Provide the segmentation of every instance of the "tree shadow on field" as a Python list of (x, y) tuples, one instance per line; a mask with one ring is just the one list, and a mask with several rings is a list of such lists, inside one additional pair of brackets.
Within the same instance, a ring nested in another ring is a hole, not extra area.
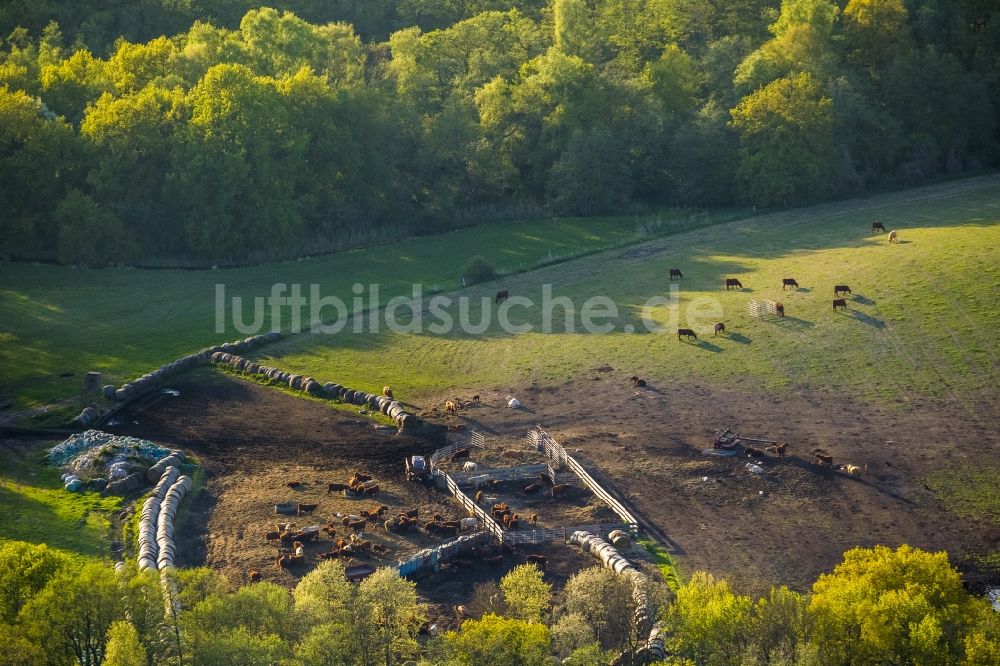
[(811, 321), (795, 317), (786, 316), (771, 320), (777, 325), (783, 328), (793, 331), (803, 331), (814, 327), (816, 325)]
[(858, 310), (852, 310), (851, 315), (855, 320), (873, 327), (881, 329), (885, 328), (885, 321), (877, 319), (865, 313)]
[(852, 301), (862, 305), (874, 305), (875, 301), (862, 295), (853, 295)]
[(728, 339), (739, 344), (751, 344), (753, 340), (739, 333), (729, 333), (727, 336)]

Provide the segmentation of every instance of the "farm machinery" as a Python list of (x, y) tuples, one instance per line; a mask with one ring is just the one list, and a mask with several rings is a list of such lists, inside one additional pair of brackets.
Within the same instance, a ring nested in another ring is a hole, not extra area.
[(428, 462), (423, 456), (413, 456), (405, 458), (406, 476), (407, 481), (424, 482), (430, 479), (431, 474)]
[(714, 449), (731, 450), (740, 445), (746, 446), (755, 444), (774, 445), (778, 443), (772, 440), (748, 437), (743, 436), (730, 427), (726, 427), (725, 429), (718, 433), (713, 443)]

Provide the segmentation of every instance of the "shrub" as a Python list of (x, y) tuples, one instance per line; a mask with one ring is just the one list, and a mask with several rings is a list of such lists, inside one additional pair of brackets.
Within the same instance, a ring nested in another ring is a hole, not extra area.
[(475, 284), (493, 280), (497, 277), (495, 267), (482, 257), (477, 255), (473, 257), (467, 262), (463, 271), (463, 278), (467, 284)]

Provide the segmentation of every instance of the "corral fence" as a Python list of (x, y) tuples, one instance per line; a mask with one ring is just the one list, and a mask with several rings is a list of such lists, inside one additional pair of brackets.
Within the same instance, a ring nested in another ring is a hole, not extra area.
[(485, 448), (485, 439), (481, 433), (474, 431), (473, 430), (469, 436), (453, 443), (451, 443), (442, 448), (435, 451), (429, 458), (430, 467), (433, 472), (440, 461), (452, 458), (457, 452), (465, 449), (474, 448)]
[(413, 575), (427, 568), (438, 569), (441, 562), (446, 561), (471, 550), (477, 546), (488, 541), (488, 532), (478, 532), (470, 535), (464, 535), (436, 547), (422, 550), (407, 560), (398, 563), (397, 570), (400, 576)]
[(750, 299), (748, 306), (750, 316), (757, 318), (760, 318), (766, 315), (777, 315), (777, 304), (775, 301), (765, 300), (760, 300)]
[(539, 427), (529, 431), (525, 439), (527, 446), (545, 454), (547, 458), (558, 466), (565, 466), (577, 476), (592, 492), (609, 506), (622, 520), (630, 530), (638, 529), (638, 519), (595, 480), (586, 471), (560, 444)]
[(436, 483), (446, 488), (462, 505), (468, 511), (482, 522), (484, 530), (502, 542), (504, 537), (504, 531), (501, 525), (488, 513), (474, 501), (462, 492), (457, 483), (446, 473), (440, 470), (434, 469), (432, 473)]
[(450, 475), (455, 482), (462, 486), (471, 486), (476, 488), (494, 481), (511, 481), (528, 479), (532, 478), (538, 481), (541, 474), (547, 474), (551, 479), (555, 479), (555, 472), (549, 464), (537, 464), (498, 468), (472, 472), (454, 473)]
[(574, 532), (583, 531), (601, 534), (606, 534), (616, 529), (629, 530), (632, 526), (625, 524), (602, 524), (598, 525), (591, 525), (555, 528), (539, 528), (530, 530), (511, 532), (506, 532), (503, 537), (503, 543), (511, 545), (520, 544), (537, 544), (560, 540), (568, 541)]

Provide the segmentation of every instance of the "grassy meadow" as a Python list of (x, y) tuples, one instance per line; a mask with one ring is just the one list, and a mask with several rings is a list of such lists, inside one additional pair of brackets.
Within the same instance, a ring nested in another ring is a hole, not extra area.
[[(256, 267), (216, 270), (97, 270), (36, 264), (0, 263), (0, 403), (13, 401), (15, 409), (36, 408), (77, 398), (85, 371), (99, 370), (110, 383), (122, 383), (172, 359), (208, 345), (245, 336), (232, 329), (216, 334), (215, 284), (226, 284), (226, 296), (268, 296), (274, 283), (301, 284), (319, 284), (321, 295), (341, 295), (350, 307), (353, 283), (379, 283), (383, 299), (410, 292), (412, 283), (422, 283), (425, 290), (451, 290), (460, 287), (463, 266), (471, 256), (482, 255), (503, 273), (525, 271), (540, 265), (714, 222), (718, 219), (696, 213), (575, 220), (550, 220), (483, 226), (335, 255)], [(287, 329), (290, 317), (285, 309), (281, 325)]]
[[(404, 396), (438, 395), (454, 387), (505, 387), (534, 382), (543, 385), (592, 374), (593, 368), (605, 365), (666, 381), (674, 378), (733, 383), (775, 391), (796, 386), (826, 390), (892, 406), (923, 397), (990, 402), (995, 397), (1000, 331), (994, 324), (1000, 304), (1000, 180), (987, 178), (752, 218), (656, 240), (632, 248), (601, 253), (464, 290), (471, 299), (469, 321), (481, 321), (480, 298), (489, 298), (500, 287), (533, 300), (534, 306), (511, 308), (511, 323), (532, 325), (533, 332), (510, 335), (493, 323), (481, 336), (454, 331), (446, 335), (400, 333), (316, 335), (294, 337), (259, 352), (284, 368), (373, 390), (388, 382)], [(602, 335), (574, 332), (541, 333), (543, 285), (551, 285), (553, 296), (570, 296), (578, 311), (586, 298), (600, 294), (618, 306), (613, 332)], [(643, 333), (642, 313), (648, 298), (667, 294), (669, 267), (683, 270), (677, 307), (655, 306), (647, 314), (665, 329), (663, 333)], [(748, 315), (749, 299), (773, 299), (785, 304), (787, 318), (756, 320)], [(831, 301), (836, 283), (853, 287), (847, 312), (833, 311)], [(888, 245), (885, 234), (868, 233), (873, 219), (899, 231), (901, 243)], [(701, 340), (696, 344), (677, 341), (676, 327), (694, 327)], [(725, 277), (739, 277), (746, 289), (726, 292)], [(801, 289), (782, 291), (783, 277), (796, 277)], [(713, 322), (725, 321), (729, 334), (712, 337)]]

